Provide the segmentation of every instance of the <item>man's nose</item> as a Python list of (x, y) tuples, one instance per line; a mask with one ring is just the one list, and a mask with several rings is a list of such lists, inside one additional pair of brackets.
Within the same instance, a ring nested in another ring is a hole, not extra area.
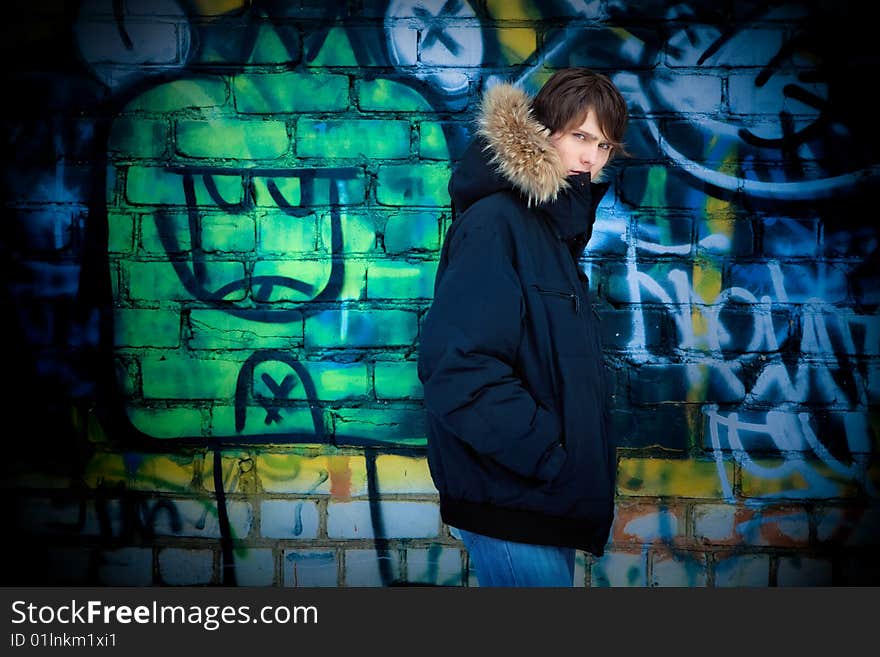
[(585, 165), (592, 165), (596, 158), (598, 150), (598, 144), (586, 144), (581, 152), (581, 163)]

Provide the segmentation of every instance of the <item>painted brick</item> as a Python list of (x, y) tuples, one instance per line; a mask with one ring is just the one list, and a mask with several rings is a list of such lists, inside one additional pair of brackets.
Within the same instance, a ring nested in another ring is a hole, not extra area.
[(298, 157), (314, 157), (339, 159), (348, 158), (400, 159), (410, 157), (410, 125), (408, 121), (359, 119), (355, 120), (325, 120), (299, 119), (296, 128), (296, 148)]
[(205, 310), (193, 309), (189, 317), (189, 334), (188, 345), (190, 349), (226, 350), (231, 349), (289, 349), (302, 346), (304, 340), (302, 319), (299, 313), (285, 312), (284, 316), (287, 321), (281, 322), (273, 321), (272, 311), (240, 311), (234, 315), (221, 310)]
[(730, 555), (723, 553), (716, 555), (716, 562), (714, 566), (714, 587), (766, 587), (769, 583), (769, 574), (770, 556), (763, 554), (736, 554)]
[(427, 494), (436, 495), (437, 491), (433, 483), (426, 458), (418, 458), (384, 454), (376, 457), (376, 486), (378, 495), (395, 494)]
[[(32, 203), (61, 203), (82, 202), (88, 197), (89, 181), (94, 178), (94, 168), (66, 163), (53, 163), (39, 166), (20, 166), (15, 168), (14, 180), (9, 173), (5, 179), (11, 182), (6, 185), (6, 201), (11, 203), (12, 201)], [(112, 171), (108, 171), (108, 176), (112, 178)]]
[(153, 356), (143, 357), (141, 364), (143, 375), (143, 393), (145, 398), (172, 399), (229, 399), (234, 395), (237, 380), (242, 363), (225, 360), (203, 360), (181, 357), (170, 353), (162, 357)]
[(372, 311), (350, 310), (346, 308), (339, 310), (329, 310), (320, 312), (306, 319), (305, 334), (307, 348), (335, 347), (378, 347), (409, 346), (414, 343), (418, 331), (416, 313), (402, 310), (378, 310)]
[(424, 395), (422, 384), (418, 377), (417, 362), (408, 361), (402, 362), (380, 362), (375, 363), (374, 382), (376, 396), (380, 399), (422, 399)]
[[(214, 23), (206, 22), (199, 24), (199, 62), (203, 64), (217, 64), (226, 67), (237, 58), (242, 59), (246, 54), (246, 63), (255, 64), (289, 66), (299, 61), (301, 50), (299, 33), (293, 26), (283, 25), (273, 25), (268, 22), (240, 26), (223, 22)], [(240, 44), (248, 43), (253, 38), (253, 47), (247, 52), (242, 52)], [(211, 15), (211, 11), (199, 6), (195, 11)], [(252, 36), (255, 26), (257, 31), (256, 37)]]
[[(172, 172), (160, 167), (132, 166), (128, 168), (126, 179), (126, 198), (129, 203), (137, 205), (184, 205), (188, 202), (185, 195), (182, 174)], [(229, 175), (212, 175), (211, 180), (216, 186), (218, 195), (227, 203), (233, 204), (242, 202), (243, 190), (241, 175)], [(194, 188), (196, 205), (214, 207), (217, 203), (202, 182), (196, 181)]]
[(100, 584), (107, 586), (149, 586), (153, 584), (153, 557), (151, 548), (126, 547), (114, 550), (107, 550), (100, 553), (98, 561), (99, 565), (97, 574)]
[(108, 148), (112, 153), (120, 153), (128, 157), (149, 159), (161, 157), (164, 153), (169, 131), (167, 124), (163, 121), (141, 118), (118, 117), (113, 123)]
[[(138, 63), (158, 67), (162, 65), (182, 65), (182, 59), (176, 25), (170, 22), (132, 20), (126, 29), (126, 37), (130, 42), (129, 49), (136, 53)], [(82, 42), (88, 44), (115, 44), (120, 38), (117, 27), (110, 22), (103, 22), (98, 15), (83, 12), (77, 19), (77, 33)], [(106, 61), (105, 48), (101, 47), (99, 56), (102, 62)], [(129, 63), (126, 56), (124, 62)]]
[(338, 560), (335, 552), (331, 550), (284, 550), (282, 563), (284, 586), (289, 587), (336, 587), (338, 583)]
[(255, 458), (257, 471), (265, 491), (275, 493), (329, 495), (333, 498), (343, 500), (367, 494), (366, 473), (366, 464), (363, 456), (306, 456), (295, 454), (280, 454), (260, 453)]
[[(240, 262), (218, 261), (205, 261), (203, 270), (204, 276), (199, 287), (191, 290), (186, 288), (178, 276), (172, 262), (138, 262), (122, 261), (123, 276), (128, 282), (128, 290), (131, 297), (140, 300), (191, 300), (195, 298), (215, 297), (224, 287), (244, 279), (244, 265)], [(229, 292), (223, 295), (224, 300), (235, 301), (244, 299), (246, 289), (242, 286), (234, 286)]]
[(268, 538), (291, 539), (313, 539), (318, 536), (319, 524), (319, 511), (316, 503), (298, 500), (266, 500), (261, 503), (261, 535)]
[(24, 274), (29, 280), (28, 291), (32, 293), (32, 298), (49, 299), (57, 299), (61, 297), (75, 298), (77, 291), (81, 267), (77, 264), (35, 263), (27, 263), (24, 269)]
[(647, 587), (647, 569), (646, 556), (642, 553), (632, 553), (613, 550), (606, 552), (603, 556), (592, 563), (591, 570), (591, 587)]
[[(384, 59), (377, 61), (373, 58), (365, 57), (360, 58), (356, 57), (353, 44), (367, 43), (376, 38), (375, 28), (359, 27), (344, 26), (331, 27), (326, 33), (314, 34), (312, 38), (321, 36), (317, 43), (321, 44), (320, 50), (312, 56), (306, 57), (306, 62), (309, 66), (320, 67), (365, 67), (385, 64)], [(307, 53), (312, 53), (313, 48), (307, 37), (304, 45)], [(327, 19), (326, 10), (321, 18)]]
[(324, 442), (322, 438), (324, 420), (319, 412), (317, 420), (308, 405), (273, 407), (271, 412), (262, 406), (250, 405), (241, 409), (241, 429), (238, 424), (238, 411), (232, 406), (219, 404), (212, 407), (208, 435), (234, 437), (238, 439), (249, 436), (275, 436), (280, 443), (303, 442)]
[[(96, 536), (108, 531), (112, 535), (117, 535), (119, 531), (119, 511), (117, 502), (109, 502), (104, 509), (103, 519), (98, 516), (94, 503), (68, 498), (45, 499), (41, 498), (24, 498), (16, 504), (19, 514), (18, 525), (25, 533), (37, 536), (66, 535)], [(82, 506), (85, 512), (81, 519)]]
[[(217, 506), (215, 500), (204, 500), (181, 499), (148, 501), (142, 506), (143, 525), (157, 536), (182, 536), (219, 539), (221, 535), (217, 511)], [(248, 536), (253, 521), (251, 505), (242, 501), (227, 500), (226, 504), (232, 538), (244, 538)]]
[(407, 577), (405, 581), (409, 584), (424, 584), (436, 586), (461, 586), (464, 578), (464, 568), (460, 549), (436, 545), (429, 548), (411, 548), (406, 550)]
[(48, 584), (59, 586), (83, 586), (89, 583), (91, 557), (92, 549), (85, 547), (55, 547), (47, 549), (46, 566), (46, 579)]
[[(669, 303), (670, 296), (658, 296), (653, 290), (656, 285), (664, 286), (666, 281), (670, 279), (670, 275), (677, 276), (672, 272), (683, 272), (687, 275), (688, 267), (683, 263), (659, 263), (652, 266), (647, 271), (635, 270), (631, 273), (628, 265), (621, 263), (605, 263), (604, 268), (606, 273), (607, 281), (605, 292), (609, 301), (626, 303), (647, 302)], [(645, 287), (647, 279), (651, 281), (650, 288)], [(638, 296), (630, 289), (636, 286)]]
[(196, 79), (183, 79), (161, 84), (145, 91), (137, 96), (126, 106), (125, 111), (130, 112), (147, 111), (161, 113), (168, 113), (191, 108), (213, 108), (225, 105), (229, 97), (229, 91), (226, 81), (219, 77), (203, 77)]
[(190, 252), (192, 248), (192, 237), (190, 232), (188, 216), (184, 213), (164, 209), (158, 212), (142, 216), (140, 223), (140, 237), (138, 246), (141, 251), (149, 254), (176, 255)]
[(734, 38), (725, 40), (721, 48), (713, 49), (713, 53), (703, 60), (703, 55), (721, 36), (719, 29), (713, 26), (704, 25), (693, 28), (682, 29), (674, 33), (667, 43), (666, 64), (671, 67), (719, 67), (729, 68), (752, 67), (765, 67), (767, 63), (773, 60), (784, 44), (785, 32), (781, 29), (757, 29), (751, 26), (738, 32)]
[(203, 432), (202, 428), (205, 423), (202, 410), (198, 408), (173, 407), (169, 408), (140, 406), (128, 403), (125, 410), (127, 417), (134, 427), (145, 434), (154, 438), (189, 438), (201, 436)]
[(828, 312), (809, 306), (804, 306), (799, 309), (801, 328), (804, 338), (799, 345), (801, 353), (823, 355), (829, 352), (829, 344), (817, 337), (827, 334), (831, 348), (835, 354), (842, 354), (866, 356), (875, 356), (880, 354), (880, 320), (876, 316), (853, 313), (847, 309), (838, 309)]
[(16, 470), (5, 474), (0, 481), (0, 490), (25, 489), (65, 489), (71, 486), (71, 476), (67, 473), (40, 472), (20, 465)]
[[(688, 404), (663, 404), (653, 407), (635, 408), (628, 406), (624, 409), (612, 412), (615, 442), (618, 447), (632, 448), (658, 446), (668, 450), (684, 452), (689, 448), (691, 439), (696, 438), (698, 434), (692, 427), (693, 423), (690, 419), (692, 411)], [(622, 399), (623, 395), (617, 394), (618, 399)]]
[(880, 365), (870, 365), (866, 367), (868, 372), (867, 376), (868, 398), (870, 404), (876, 406), (880, 401)]
[(241, 253), (254, 251), (256, 245), (255, 228), (254, 218), (238, 215), (210, 215), (202, 218), (201, 223), (201, 248), (208, 253)]
[(728, 305), (719, 312), (718, 319), (718, 345), (726, 354), (735, 353), (776, 352), (789, 338), (794, 329), (794, 322), (788, 312), (780, 311), (768, 312), (757, 307), (741, 310), (736, 306)]
[[(337, 400), (365, 398), (368, 392), (368, 377), (366, 365), (362, 363), (345, 363), (314, 361), (298, 361), (307, 372), (309, 379), (308, 388), (302, 379), (289, 372), (289, 364), (276, 361), (269, 361), (258, 365), (254, 368), (254, 392), (257, 396), (271, 399), (277, 397), (276, 387), (281, 386), (285, 390), (292, 384), (292, 388), (281, 397), (285, 399), (304, 400)], [(286, 386), (284, 384), (286, 377), (291, 377)]]
[(371, 216), (359, 214), (339, 214), (338, 221), (342, 238), (341, 248), (333, 244), (332, 239), (333, 227), (337, 220), (329, 215), (325, 214), (320, 218), (321, 242), (322, 251), (329, 254), (371, 252), (376, 250), (376, 229), (374, 220)]
[(425, 414), (421, 411), (389, 408), (385, 409), (342, 409), (333, 411), (335, 440), (338, 445), (371, 445), (379, 443), (385, 443), (401, 445), (424, 446), (426, 441), (427, 429)]
[(308, 214), (304, 216), (294, 216), (269, 212), (260, 214), (257, 220), (258, 242), (258, 251), (262, 254), (270, 254), (274, 253), (288, 255), (301, 253), (308, 254), (317, 252), (317, 226), (315, 214)]
[[(773, 411), (760, 412), (746, 411), (723, 413), (714, 410), (704, 409), (705, 424), (704, 429), (704, 445), (707, 449), (761, 452), (773, 452), (781, 450), (787, 453), (798, 452), (811, 452), (812, 448), (804, 437), (801, 415), (795, 412)], [(779, 470), (778, 475), (786, 474), (781, 470), (787, 470), (787, 479), (791, 480), (786, 485), (793, 483), (792, 469), (804, 469), (803, 458), (794, 459), (787, 467)], [(766, 488), (767, 482), (754, 482), (750, 483), (767, 492), (778, 492), (783, 490), (782, 485), (772, 489)], [(781, 468), (783, 461), (762, 461), (764, 468)]]
[[(609, 192), (598, 207), (596, 220), (593, 226), (592, 233), (585, 252), (589, 257), (607, 258), (613, 256), (625, 257), (628, 247), (626, 239), (630, 230), (632, 215), (617, 212), (614, 207), (612, 192)], [(591, 290), (595, 289), (591, 276)], [(637, 217), (637, 221), (642, 219)]]
[(180, 315), (178, 311), (154, 310), (117, 309), (114, 314), (114, 342), (117, 347), (177, 347), (180, 342)]
[(761, 263), (732, 265), (730, 272), (730, 285), (747, 289), (758, 298), (768, 294), (775, 301), (794, 303), (806, 303), (814, 299), (830, 303), (837, 303), (845, 301), (847, 297), (847, 287), (845, 268), (829, 263), (816, 262), (804, 264), (785, 263), (784, 290), (777, 289), (773, 263)]
[[(714, 462), (707, 462), (691, 460), (671, 460), (628, 458), (620, 458), (617, 480), (618, 491), (621, 495), (642, 496), (667, 496), (709, 498), (721, 498), (723, 494), (718, 471), (719, 465)], [(723, 471), (728, 481), (732, 480), (733, 464), (726, 461), (723, 465)]]
[(696, 251), (697, 255), (709, 254), (716, 255), (748, 256), (754, 252), (754, 229), (751, 222), (747, 219), (740, 219), (732, 220), (712, 218), (704, 222), (699, 222), (697, 226), (697, 234)]
[(678, 255), (689, 255), (692, 241), (693, 221), (690, 217), (666, 213), (658, 213), (654, 216), (640, 217), (638, 222), (630, 229), (636, 241), (637, 248), (648, 254), (660, 252), (674, 253)]
[(691, 75), (669, 72), (662, 72), (652, 80), (652, 92), (657, 95), (661, 107), (674, 108), (679, 112), (690, 113), (718, 113), (721, 109), (721, 80), (718, 76), (710, 75)]
[(850, 226), (845, 230), (836, 230), (838, 219), (833, 216), (829, 217), (824, 215), (820, 222), (820, 248), (819, 255), (827, 258), (846, 257), (868, 258), (873, 249), (873, 240), (876, 234), (872, 226)]
[(707, 587), (707, 574), (706, 557), (702, 552), (672, 551), (670, 552), (655, 552), (652, 557), (652, 573), (650, 578), (649, 587)]
[[(484, 50), (481, 65), (489, 67), (504, 67), (523, 63), (535, 54), (537, 49), (537, 37), (534, 29), (523, 27), (504, 27), (495, 29), (482, 29), (483, 35), (494, 43), (499, 43), (499, 48), (494, 53), (492, 49)], [(420, 61), (427, 64), (441, 66), (449, 63), (448, 54), (442, 55), (445, 49), (441, 48), (428, 57), (424, 50), (420, 48)], [(466, 31), (471, 28), (461, 28)]]
[[(222, 488), (226, 494), (238, 493), (251, 494), (262, 492), (256, 469), (256, 461), (248, 450), (235, 450), (230, 448), (223, 451), (221, 458)], [(212, 492), (217, 490), (214, 481), (215, 467), (214, 463), (215, 459), (214, 454), (207, 454), (202, 464), (201, 480), (204, 488)]]
[(395, 582), (401, 581), (401, 559), (397, 550), (387, 550), (380, 552), (376, 550), (346, 550), (344, 556), (345, 560), (344, 575), (344, 587), (372, 587), (387, 586)]
[(195, 550), (172, 548), (161, 549), (158, 556), (160, 578), (165, 585), (202, 585), (211, 583), (213, 579), (213, 567), (214, 553), (210, 550)]
[(272, 550), (267, 548), (236, 548), (233, 553), (233, 558), (236, 581), (237, 586), (270, 586), (274, 583), (275, 575), (275, 558)]
[(742, 493), (745, 497), (758, 498), (839, 498), (852, 497), (858, 494), (859, 488), (855, 478), (858, 472), (853, 468), (851, 475), (847, 476), (818, 461), (790, 458), (786, 459), (755, 459), (749, 464), (744, 464), (742, 471)]
[(287, 113), (320, 111), (325, 112), (344, 110), (349, 106), (348, 79), (346, 75), (287, 73), (250, 74), (235, 76), (233, 83), (233, 90), (236, 110), (241, 113), (274, 115)]
[(423, 121), (419, 125), (419, 155), (420, 159), (438, 160), (447, 161), (452, 159), (446, 137), (444, 133), (444, 127), (448, 130), (452, 130), (456, 124)]
[(869, 545), (880, 545), (880, 508), (872, 507), (846, 506), (848, 507), (820, 509), (816, 513), (816, 537), (819, 542), (837, 545), (864, 546)]
[[(482, 34), (479, 26), (458, 24), (449, 27), (445, 32), (456, 45), (458, 57), (450, 57), (450, 51), (441, 38), (433, 38), (439, 32), (427, 29), (422, 32), (418, 50), (418, 62), (411, 63), (431, 67), (455, 66), (459, 68), (479, 66), (483, 61), (478, 55), (482, 53), (483, 57), (488, 57), (482, 45)], [(494, 66), (504, 66), (499, 62), (504, 56), (500, 53), (492, 58), (495, 62)], [(457, 16), (468, 17), (474, 14), (458, 12)]]
[(129, 475), (127, 484), (131, 489), (167, 492), (179, 492), (191, 489), (195, 475), (195, 462), (192, 456), (185, 454), (130, 454), (126, 454), (126, 464)]
[(127, 213), (108, 212), (107, 220), (108, 224), (108, 240), (107, 249), (110, 254), (129, 254), (133, 250), (134, 240), (134, 217)]
[(633, 403), (638, 404), (678, 401), (708, 401), (724, 403), (744, 401), (745, 391), (741, 380), (726, 375), (724, 367), (708, 362), (702, 363), (654, 365), (645, 365), (630, 371), (630, 390)]
[(367, 299), (428, 299), (433, 297), (434, 280), (437, 268), (437, 263), (432, 261), (420, 263), (398, 262), (391, 261), (383, 262), (371, 262), (368, 267), (367, 280)]
[(694, 539), (707, 543), (728, 545), (735, 544), (738, 540), (735, 531), (736, 510), (734, 506), (728, 505), (698, 505), (694, 507), (693, 515), (694, 519)]
[(601, 313), (602, 320), (600, 325), (602, 344), (604, 348), (618, 350), (643, 349), (655, 348), (663, 346), (667, 340), (664, 334), (665, 313), (651, 309), (625, 310), (613, 310), (603, 309)]
[(766, 257), (797, 257), (816, 256), (818, 248), (818, 220), (801, 220), (784, 217), (766, 217), (763, 222), (763, 252)]
[[(394, 112), (431, 112), (432, 108), (425, 98), (415, 89), (410, 86), (388, 79), (379, 79), (375, 80), (356, 80), (355, 85), (359, 108), (365, 111)], [(395, 46), (399, 48), (401, 44), (399, 36), (403, 35), (407, 38), (412, 40), (412, 59), (415, 60), (415, 43), (416, 31), (396, 31)]]
[(176, 128), (177, 151), (184, 156), (200, 158), (227, 158), (243, 160), (258, 160), (279, 158), (289, 150), (290, 143), (285, 123), (278, 121), (250, 121), (217, 119), (204, 121), (178, 121)]
[(340, 169), (320, 169), (313, 176), (308, 169), (279, 170), (279, 174), (289, 170), (291, 175), (261, 176), (253, 176), (254, 199), (257, 206), (285, 210), (322, 205), (345, 205), (362, 204), (366, 197), (366, 185), (363, 175), (355, 167), (344, 167)]
[(313, 299), (326, 290), (331, 281), (339, 283), (342, 287), (333, 295), (336, 300), (359, 299), (363, 298), (366, 282), (366, 264), (351, 260), (344, 261), (341, 281), (334, 281), (334, 264), (328, 257), (318, 260), (261, 260), (254, 265), (254, 273), (250, 284), (252, 297), (259, 302), (298, 301), (305, 301)]
[(787, 115), (802, 115), (817, 117), (819, 112), (812, 103), (804, 102), (800, 94), (788, 94), (784, 91), (787, 85), (796, 85), (805, 92), (822, 97), (827, 93), (824, 83), (818, 82), (804, 81), (798, 72), (779, 72), (760, 82), (760, 86), (757, 78), (759, 74), (757, 71), (753, 73), (731, 74), (728, 79), (728, 100), (731, 113), (747, 115), (770, 114), (778, 116), (783, 112)]
[[(327, 530), (329, 538), (344, 538), (348, 539), (369, 538), (428, 538), (438, 536), (440, 525), (439, 506), (434, 503), (395, 501), (370, 502), (365, 500), (351, 502), (332, 502), (328, 505), (327, 516)], [(376, 521), (381, 523), (381, 529), (374, 525), (373, 510), (377, 517)]]
[(804, 547), (809, 543), (810, 530), (808, 513), (804, 509), (793, 507), (769, 507), (761, 509), (738, 508), (736, 515), (736, 530), (740, 544), (751, 545), (785, 547)]
[(129, 461), (124, 454), (99, 451), (92, 454), (86, 463), (82, 477), (87, 486), (91, 488), (97, 488), (104, 485), (116, 485), (123, 484), (127, 485), (129, 472)]
[(386, 252), (390, 254), (403, 253), (409, 251), (439, 251), (440, 244), (438, 216), (436, 212), (413, 213), (407, 212), (403, 212), (390, 215), (386, 223), (384, 234), (384, 244)]
[(611, 534), (613, 542), (618, 543), (622, 542), (647, 544), (660, 542), (668, 544), (683, 536), (685, 532), (684, 512), (683, 508), (653, 505), (621, 503), (617, 505)]
[(377, 202), (382, 205), (402, 206), (406, 207), (417, 206), (449, 206), (450, 200), (447, 187), (451, 170), (447, 164), (424, 163), (426, 164), (383, 165), (378, 168), (378, 184), (376, 194)]
[[(601, 52), (621, 52), (631, 63), (626, 70), (645, 67), (643, 55), (645, 43), (631, 32), (624, 39), (616, 29), (601, 28), (593, 29), (579, 25), (577, 27), (551, 31), (543, 40), (545, 53), (544, 66), (555, 69), (567, 67), (587, 67), (601, 70), (608, 65), (602, 61)], [(600, 10), (581, 11), (584, 4), (578, 5), (562, 6), (549, 10), (553, 13), (566, 13), (577, 20), (596, 15)], [(558, 43), (564, 43), (566, 47), (558, 48), (552, 47)], [(540, 13), (546, 17), (543, 6)], [(593, 2), (590, 9), (600, 3)]]
[(797, 555), (799, 556), (781, 556), (778, 561), (777, 578), (777, 586), (832, 586), (832, 563), (828, 559), (813, 558)]

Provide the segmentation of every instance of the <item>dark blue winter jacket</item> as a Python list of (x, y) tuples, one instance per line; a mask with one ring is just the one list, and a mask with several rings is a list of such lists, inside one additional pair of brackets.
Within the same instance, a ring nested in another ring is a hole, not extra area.
[(549, 142), (547, 132), (529, 113), (529, 96), (510, 85), (499, 85), (488, 91), (481, 106), (479, 135), (457, 166), (449, 183), (455, 217), (445, 237), (436, 278), (434, 300), (426, 316), (420, 338), (419, 369), (428, 416), (428, 458), (431, 475), (440, 494), (442, 520), (450, 525), (506, 540), (575, 547), (601, 556), (612, 524), (616, 463), (615, 449), (609, 436), (609, 388), (589, 281), (578, 263), (591, 234), (597, 206), (608, 185), (590, 182), (589, 173), (568, 177)]

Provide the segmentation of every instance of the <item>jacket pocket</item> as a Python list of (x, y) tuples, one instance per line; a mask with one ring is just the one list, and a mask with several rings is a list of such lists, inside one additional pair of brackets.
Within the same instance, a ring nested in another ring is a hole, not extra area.
[(581, 300), (578, 294), (564, 291), (549, 289), (536, 284), (531, 285), (540, 295), (567, 299), (571, 302), (575, 313), (580, 313), (581, 307)]

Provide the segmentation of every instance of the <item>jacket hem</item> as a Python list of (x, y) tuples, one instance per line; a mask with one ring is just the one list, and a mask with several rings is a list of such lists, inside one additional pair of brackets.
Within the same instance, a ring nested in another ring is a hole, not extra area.
[(571, 547), (587, 551), (597, 557), (603, 556), (613, 520), (613, 502), (598, 501), (589, 509), (590, 515), (576, 518), (547, 515), (540, 512), (510, 509), (441, 497), (440, 506), (441, 516), (445, 524), (469, 531), (509, 541), (533, 544)]

